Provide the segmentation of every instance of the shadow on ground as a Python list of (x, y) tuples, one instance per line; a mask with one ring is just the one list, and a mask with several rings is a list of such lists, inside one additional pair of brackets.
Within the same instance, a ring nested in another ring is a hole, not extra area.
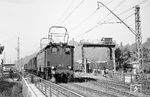
[(74, 78), (74, 79), (70, 81), (73, 82), (81, 82), (79, 83), (91, 81), (96, 81), (98, 80), (93, 78), (87, 77), (76, 77), (78, 78)]

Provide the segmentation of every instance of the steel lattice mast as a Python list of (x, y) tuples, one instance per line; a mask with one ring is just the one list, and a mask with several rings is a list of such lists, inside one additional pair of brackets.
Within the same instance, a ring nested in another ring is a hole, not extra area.
[(138, 64), (138, 69), (137, 73), (143, 73), (143, 60), (142, 45), (142, 40), (141, 31), (141, 27), (140, 12), (140, 7), (137, 5), (135, 8), (135, 29), (136, 35), (135, 40), (136, 38), (135, 42), (136, 40), (136, 53), (137, 51), (136, 55)]
[(136, 57), (138, 64), (137, 73), (139, 74), (143, 73), (143, 58), (142, 47), (142, 43), (141, 28), (140, 13), (140, 7), (138, 6), (139, 5), (135, 6), (135, 31), (129, 26), (118, 16), (104, 4), (103, 3), (98, 1), (98, 5), (99, 3), (103, 6), (109, 11), (118, 19), (119, 19), (121, 23), (122, 23), (135, 35), (136, 45)]

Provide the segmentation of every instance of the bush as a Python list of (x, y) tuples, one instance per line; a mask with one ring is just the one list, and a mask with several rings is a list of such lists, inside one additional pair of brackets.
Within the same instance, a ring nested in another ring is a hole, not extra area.
[(20, 83), (14, 82), (9, 82), (5, 80), (1, 80), (0, 83), (0, 97), (23, 97), (22, 94), (22, 85)]
[(17, 84), (13, 86), (11, 93), (11, 97), (23, 97), (22, 92), (22, 85), (18, 83)]

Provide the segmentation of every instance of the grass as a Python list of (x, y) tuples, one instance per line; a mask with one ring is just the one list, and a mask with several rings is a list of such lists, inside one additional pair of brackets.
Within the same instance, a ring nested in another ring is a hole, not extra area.
[(0, 81), (0, 97), (23, 97), (22, 94), (22, 85), (20, 83), (16, 82), (10, 82), (6, 80), (8, 79), (3, 79), (1, 80)]

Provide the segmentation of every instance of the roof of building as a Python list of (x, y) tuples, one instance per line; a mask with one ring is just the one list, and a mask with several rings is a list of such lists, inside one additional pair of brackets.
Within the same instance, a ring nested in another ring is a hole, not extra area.
[(15, 66), (15, 64), (2, 64), (5, 66)]

